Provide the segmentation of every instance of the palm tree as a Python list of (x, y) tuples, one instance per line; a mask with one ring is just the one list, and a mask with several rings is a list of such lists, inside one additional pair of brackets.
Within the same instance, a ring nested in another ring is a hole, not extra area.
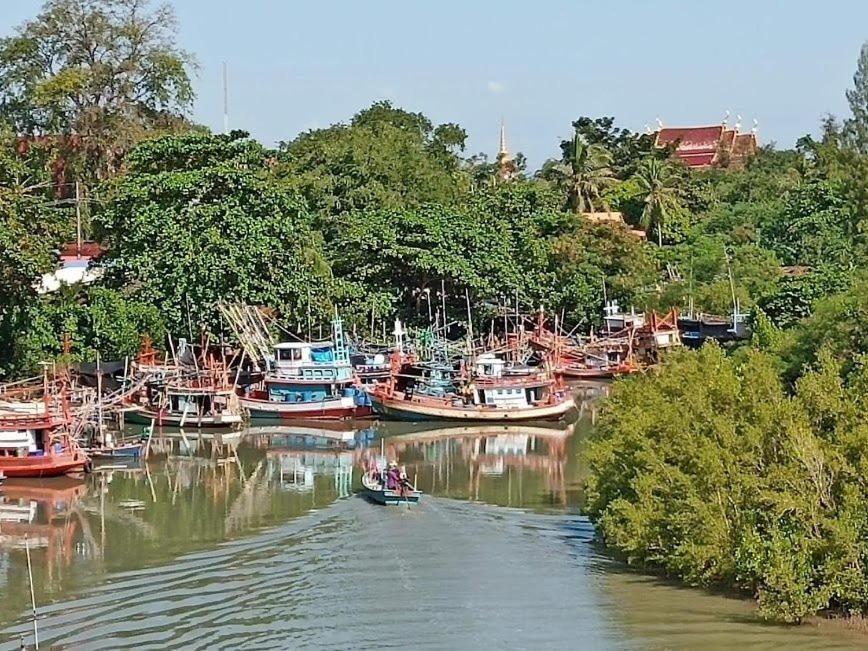
[(597, 206), (607, 208), (602, 196), (605, 190), (615, 182), (615, 177), (611, 168), (612, 158), (610, 153), (600, 144), (587, 144), (583, 137), (576, 131), (565, 164), (561, 165), (562, 173), (567, 177), (569, 206), (574, 213), (593, 212)]
[(642, 161), (635, 175), (635, 179), (641, 190), (644, 205), (640, 223), (648, 235), (653, 225), (657, 229), (658, 245), (662, 248), (662, 232), (664, 224), (668, 221), (671, 215), (681, 209), (678, 184), (679, 176), (675, 167), (668, 161), (659, 159), (652, 156)]

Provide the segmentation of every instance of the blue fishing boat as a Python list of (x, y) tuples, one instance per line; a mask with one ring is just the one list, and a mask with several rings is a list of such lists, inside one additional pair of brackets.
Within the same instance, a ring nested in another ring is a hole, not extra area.
[(273, 359), (269, 360), (269, 369), (259, 385), (248, 387), (241, 392), (240, 403), (249, 413), (252, 419), (291, 420), (306, 419), (343, 419), (370, 415), (371, 411), (366, 393), (361, 389), (357, 388), (349, 355), (344, 340), (341, 320), (337, 317), (333, 322), (333, 340), (317, 342), (287, 342), (273, 346)]

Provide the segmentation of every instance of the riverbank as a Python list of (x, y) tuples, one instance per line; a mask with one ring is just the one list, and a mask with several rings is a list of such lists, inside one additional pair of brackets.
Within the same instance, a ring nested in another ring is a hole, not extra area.
[(868, 521), (864, 516), (865, 491), (862, 469), (868, 460), (868, 439), (860, 415), (866, 413), (865, 370), (859, 370), (845, 381), (839, 365), (826, 355), (820, 365), (805, 372), (790, 390), (780, 375), (781, 360), (770, 353), (750, 349), (729, 357), (717, 346), (707, 346), (697, 352), (687, 352), (671, 357), (660, 370), (618, 384), (602, 406), (598, 429), (589, 446), (588, 511), (608, 546), (632, 564), (657, 568), (692, 585), (721, 585), (755, 595), (759, 614), (772, 621), (799, 622), (818, 613), (863, 613), (867, 607), (868, 575), (859, 561), (868, 551)]

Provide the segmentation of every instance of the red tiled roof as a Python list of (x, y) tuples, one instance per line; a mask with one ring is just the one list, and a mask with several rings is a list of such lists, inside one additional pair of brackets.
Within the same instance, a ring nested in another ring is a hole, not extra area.
[(62, 245), (60, 253), (61, 259), (75, 259), (79, 257), (84, 258), (97, 259), (105, 252), (105, 248), (97, 242), (91, 241), (82, 242), (80, 253), (78, 251), (77, 242), (66, 243)]
[(713, 164), (716, 156), (716, 152), (684, 153), (676, 151), (676, 156), (686, 164), (691, 167), (709, 166)]
[(678, 143), (678, 151), (692, 152), (703, 151), (716, 151), (724, 130), (722, 124), (717, 126), (701, 127), (664, 128), (658, 130), (655, 146), (662, 147), (671, 144)]

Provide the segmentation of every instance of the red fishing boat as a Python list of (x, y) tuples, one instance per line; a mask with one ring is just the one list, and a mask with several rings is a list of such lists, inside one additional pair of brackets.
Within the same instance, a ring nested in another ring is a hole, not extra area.
[(84, 471), (91, 461), (70, 435), (66, 425), (69, 421), (65, 389), (61, 386), (58, 392), (49, 392), (47, 378), (42, 390), (43, 399), (34, 399), (26, 394), (15, 396), (15, 392), (4, 392), (4, 399), (0, 401), (0, 473), (10, 478), (23, 477), (32, 478), (61, 476), (65, 474)]
[(21, 477), (54, 477), (73, 472), (83, 472), (89, 463), (88, 457), (71, 438), (59, 422), (55, 421), (51, 415), (34, 416), (24, 415), (12, 415), (7, 412), (0, 414), (0, 473), (10, 478)]

